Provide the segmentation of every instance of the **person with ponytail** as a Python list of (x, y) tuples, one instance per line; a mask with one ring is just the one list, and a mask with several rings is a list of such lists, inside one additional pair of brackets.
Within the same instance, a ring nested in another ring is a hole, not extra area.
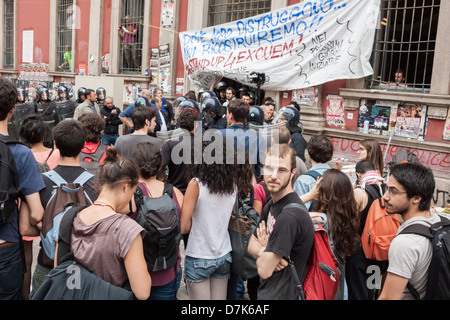
[(151, 286), (151, 280), (144, 257), (142, 240), (145, 233), (143, 228), (135, 221), (127, 216), (129, 212), (129, 205), (138, 184), (139, 172), (137, 165), (127, 158), (118, 156), (116, 149), (112, 147), (106, 150), (106, 156), (98, 174), (98, 189), (99, 195), (92, 205), (80, 211), (74, 220), (73, 224), (71, 248), (76, 262), (104, 280), (114, 285), (121, 287), (128, 282), (135, 297), (140, 300), (145, 300), (150, 296)]

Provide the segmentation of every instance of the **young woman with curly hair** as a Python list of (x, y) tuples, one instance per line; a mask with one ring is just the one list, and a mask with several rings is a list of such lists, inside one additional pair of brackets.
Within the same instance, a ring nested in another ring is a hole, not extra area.
[(335, 299), (343, 297), (345, 264), (345, 259), (358, 249), (360, 245), (360, 237), (358, 233), (360, 221), (358, 208), (355, 200), (353, 187), (347, 175), (340, 170), (332, 168), (326, 171), (313, 189), (309, 192), (301, 197), (303, 202), (307, 202), (315, 199), (316, 203), (313, 209), (316, 212), (310, 212), (312, 219), (323, 220), (325, 229), (327, 229), (329, 236), (332, 241), (332, 250), (340, 264), (339, 268), (341, 272), (339, 279), (339, 288)]
[(219, 134), (209, 141), (204, 141), (202, 147), (203, 161), (199, 164), (193, 163), (188, 166), (187, 174), (189, 182), (182, 207), (181, 222), (181, 233), (189, 233), (185, 255), (185, 273), (189, 297), (193, 300), (225, 300), (227, 295), (227, 285), (231, 264), (231, 244), (228, 232), (228, 225), (235, 202), (237, 194), (245, 199), (251, 190), (252, 167), (249, 163), (239, 164), (237, 155), (238, 151)]

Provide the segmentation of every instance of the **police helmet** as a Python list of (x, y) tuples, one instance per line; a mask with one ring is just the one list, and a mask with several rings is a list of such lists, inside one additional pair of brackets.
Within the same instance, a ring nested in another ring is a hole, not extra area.
[(49, 101), (50, 99), (50, 94), (49, 89), (45, 87), (41, 87), (38, 92), (38, 96), (41, 101)]
[(216, 115), (219, 115), (219, 117), (222, 113), (222, 106), (220, 102), (217, 98), (218, 97), (211, 97), (204, 99), (201, 106), (202, 108), (202, 112), (212, 112)]
[(135, 102), (135, 104), (136, 108), (138, 106), (151, 106), (151, 104), (148, 98), (144, 97), (139, 97)]
[(66, 86), (62, 85), (61, 84), (58, 88), (57, 92), (58, 96), (58, 98), (62, 99), (62, 95), (65, 99), (68, 99), (68, 91), (69, 91)]
[(261, 125), (265, 124), (264, 123), (264, 112), (262, 108), (260, 106), (254, 105), (249, 108), (249, 113), (247, 117), (247, 121), (250, 122)]
[(187, 100), (190, 100), (185, 96), (180, 96), (176, 98), (173, 103), (173, 108), (174, 108), (178, 107), (181, 103)]
[(17, 88), (18, 98), (18, 102), (22, 103), (26, 103), (25, 102), (27, 98), (27, 94), (28, 95), (26, 90), (21, 87), (19, 87)]
[(277, 123), (282, 121), (285, 120), (287, 121), (289, 126), (292, 127), (298, 126), (298, 124), (300, 120), (300, 113), (295, 107), (287, 106), (280, 109), (274, 118), (273, 123)]
[(227, 86), (226, 82), (222, 81), (220, 81), (216, 84), (215, 88), (217, 91), (226, 90)]
[(80, 87), (77, 92), (79, 100), (80, 98), (81, 100), (81, 96), (85, 97), (85, 91), (88, 90), (84, 87)]
[(179, 112), (180, 112), (184, 109), (190, 109), (195, 111), (197, 116), (198, 115), (200, 114), (200, 109), (197, 102), (189, 99), (188, 99), (184, 101), (182, 101), (179, 105)]
[(106, 96), (106, 90), (102, 87), (98, 87), (96, 91), (98, 101), (99, 100), (105, 100)]

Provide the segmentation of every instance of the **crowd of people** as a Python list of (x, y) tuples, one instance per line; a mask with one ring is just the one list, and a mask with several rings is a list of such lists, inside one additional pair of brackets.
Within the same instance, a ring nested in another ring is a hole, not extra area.
[[(70, 116), (58, 119), (51, 130), (42, 113), (35, 112), (22, 120), (18, 132), (20, 141), (11, 138), (7, 128), (18, 102), (17, 88), (12, 82), (0, 78), (0, 139), (10, 152), (9, 165), (12, 180), (6, 184), (6, 200), (2, 199), (0, 230), (0, 299), (82, 299), (94, 298), (84, 291), (75, 295), (65, 287), (67, 282), (55, 271), (66, 266), (67, 257), (92, 275), (90, 284), (100, 281), (119, 290), (99, 289), (93, 293), (97, 297), (116, 299), (123, 296), (122, 289), (136, 299), (175, 300), (184, 275), (189, 300), (241, 300), (246, 287), (251, 300), (298, 299), (296, 278), (304, 281), (315, 232), (313, 221), (320, 222), (328, 233), (331, 250), (338, 263), (339, 285), (334, 300), (412, 299), (411, 284), (422, 298), (426, 294), (428, 268), (432, 255), (431, 242), (420, 235), (399, 234), (391, 242), (388, 261), (377, 261), (366, 258), (361, 245), (361, 237), (372, 202), (383, 199), (388, 214), (401, 216), (402, 223), (397, 232), (414, 223), (429, 225), (441, 220), (430, 207), (435, 185), (432, 171), (419, 163), (404, 163), (385, 166), (380, 145), (374, 138), (361, 141), (355, 170), (358, 178), (354, 186), (346, 174), (328, 164), (333, 156), (333, 145), (327, 137), (319, 135), (304, 139), (299, 106), (294, 102), (276, 111), (275, 101), (267, 96), (258, 107), (248, 89), (236, 90), (220, 82), (214, 88), (218, 91), (204, 90), (197, 95), (191, 92), (171, 103), (162, 97), (162, 90), (144, 91), (134, 104), (121, 111), (103, 91), (84, 90)], [(255, 260), (258, 276), (247, 279), (232, 272), (232, 246), (228, 230), (229, 221), (238, 201), (245, 202), (259, 214), (260, 221), (248, 244), (248, 251)], [(383, 281), (381, 287), (368, 286), (370, 265), (380, 268)], [(151, 215), (170, 220), (166, 234), (156, 230)], [(40, 238), (40, 248), (35, 270), (31, 270), (32, 242)], [(70, 227), (69, 245), (63, 247), (58, 225)], [(119, 136), (118, 127), (123, 123), (128, 133)], [(181, 256), (180, 245), (184, 245), (185, 255)], [(158, 231), (162, 239), (153, 239)]]

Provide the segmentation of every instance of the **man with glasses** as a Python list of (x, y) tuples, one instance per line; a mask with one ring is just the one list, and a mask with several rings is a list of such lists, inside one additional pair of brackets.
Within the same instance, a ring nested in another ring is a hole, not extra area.
[(291, 182), (296, 170), (296, 163), (295, 152), (287, 145), (275, 145), (268, 149), (263, 169), (264, 180), (273, 199), (264, 207), (261, 216), (261, 223), (250, 240), (248, 248), (250, 254), (255, 258), (261, 282), (257, 294), (258, 300), (272, 300), (276, 299), (291, 300), (299, 299), (293, 271), (288, 265), (288, 260), (293, 261), (299, 281), (303, 284), (308, 257), (314, 241), (314, 229), (308, 212), (297, 207), (287, 206), (292, 204), (303, 205), (303, 203), (297, 194), (293, 191)]
[(409, 226), (419, 224), (429, 226), (442, 220), (434, 211), (430, 211), (431, 203), (435, 187), (435, 182), (432, 170), (418, 163), (403, 163), (393, 165), (390, 169), (390, 175), (387, 185), (387, 191), (384, 196), (387, 214), (400, 214), (404, 222), (399, 228), (396, 236), (389, 247), (389, 265), (385, 282), (379, 300), (412, 300), (413, 296), (407, 285), (411, 285), (423, 300), (427, 288), (428, 270), (433, 252), (431, 240), (423, 236), (411, 233), (405, 234), (401, 233)]

